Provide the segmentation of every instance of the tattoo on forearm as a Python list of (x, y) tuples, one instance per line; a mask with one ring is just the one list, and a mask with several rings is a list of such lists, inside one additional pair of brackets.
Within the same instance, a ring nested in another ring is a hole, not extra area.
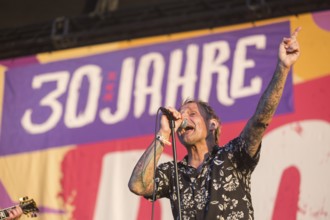
[(281, 98), (287, 76), (288, 70), (282, 69), (278, 67), (275, 72), (273, 77), (267, 88), (263, 94), (259, 102), (255, 113), (248, 123), (245, 129), (243, 134), (249, 143), (250, 147), (249, 150), (250, 155), (254, 155), (258, 148), (261, 141), (261, 139), (271, 120), (276, 111), (276, 110)]
[(141, 192), (149, 192), (153, 187), (154, 164), (154, 147), (156, 144), (156, 165), (158, 161), (162, 152), (163, 152), (163, 147), (160, 143), (159, 141), (153, 141), (151, 145), (149, 147), (144, 153), (139, 160), (134, 169), (130, 180), (130, 185), (134, 185)]

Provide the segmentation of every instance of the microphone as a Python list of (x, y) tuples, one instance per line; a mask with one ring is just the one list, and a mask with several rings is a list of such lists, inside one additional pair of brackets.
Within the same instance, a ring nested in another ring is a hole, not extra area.
[[(170, 120), (175, 120), (172, 113), (167, 109), (163, 107), (161, 107), (159, 108), (166, 117)], [(183, 120), (180, 126), (179, 125), (179, 129), (183, 129), (187, 127), (188, 124), (187, 119), (183, 119)]]
[(171, 112), (167, 109), (163, 107), (158, 108), (161, 110), (164, 115), (166, 115), (169, 120), (174, 120), (174, 118)]
[(184, 119), (183, 120), (179, 128), (181, 129), (185, 129), (187, 127), (188, 123), (186, 118)]

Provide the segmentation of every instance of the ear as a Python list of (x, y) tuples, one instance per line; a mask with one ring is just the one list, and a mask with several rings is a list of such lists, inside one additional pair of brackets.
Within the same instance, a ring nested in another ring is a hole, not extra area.
[(209, 130), (212, 131), (216, 130), (219, 126), (219, 122), (215, 119), (210, 119), (209, 122)]

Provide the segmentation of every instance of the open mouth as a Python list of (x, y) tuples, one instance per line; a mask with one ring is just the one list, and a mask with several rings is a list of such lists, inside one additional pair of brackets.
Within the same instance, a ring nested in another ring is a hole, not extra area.
[(194, 130), (194, 127), (190, 125), (188, 125), (183, 129), (182, 133), (187, 133)]

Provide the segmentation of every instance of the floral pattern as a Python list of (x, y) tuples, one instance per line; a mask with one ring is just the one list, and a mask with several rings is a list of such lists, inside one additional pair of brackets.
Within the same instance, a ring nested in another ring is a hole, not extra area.
[[(226, 220), (253, 219), (253, 209), (251, 201), (250, 188), (250, 184), (251, 174), (258, 162), (259, 158), (259, 151), (252, 159), (247, 152), (247, 147), (244, 141), (241, 137), (237, 137), (223, 147), (215, 146), (213, 150), (203, 164), (200, 171), (188, 165), (188, 160), (187, 155), (182, 161), (178, 162), (178, 170), (182, 219), (187, 220), (215, 220), (213, 219)], [(159, 165), (156, 172), (156, 182), (157, 186), (156, 193), (156, 199), (165, 197), (170, 199), (174, 218), (179, 220), (175, 179), (174, 163), (171, 161)]]

